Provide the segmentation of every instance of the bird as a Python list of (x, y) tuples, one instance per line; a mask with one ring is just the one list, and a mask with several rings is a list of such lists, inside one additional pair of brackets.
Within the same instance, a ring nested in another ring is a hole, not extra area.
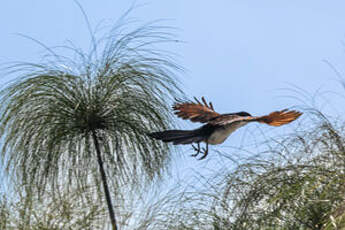
[[(195, 151), (196, 152), (190, 156), (197, 157), (200, 153), (204, 154), (198, 159), (200, 160), (205, 159), (208, 154), (208, 145), (218, 145), (223, 143), (233, 132), (249, 123), (254, 122), (262, 123), (272, 126), (279, 126), (290, 123), (300, 117), (302, 113), (298, 111), (285, 109), (278, 111), (272, 112), (267, 115), (261, 116), (253, 116), (247, 112), (241, 112), (220, 114), (215, 111), (212, 102), (207, 103), (204, 97), (201, 97), (201, 101), (194, 97), (195, 102), (191, 101), (178, 101), (172, 106), (175, 115), (180, 118), (194, 122), (199, 122), (205, 124), (200, 127), (192, 130), (169, 130), (147, 133), (151, 138), (163, 141), (164, 142), (171, 142), (175, 145), (181, 145), (192, 144), (192, 146)], [(205, 148), (200, 149), (200, 143), (205, 141), (206, 145)], [(197, 147), (193, 144), (197, 144)]]

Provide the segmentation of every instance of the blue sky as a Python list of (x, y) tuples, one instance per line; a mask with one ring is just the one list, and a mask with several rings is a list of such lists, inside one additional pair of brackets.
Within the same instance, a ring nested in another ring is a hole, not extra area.
[[(292, 84), (312, 92), (321, 87), (335, 92), (340, 88), (335, 81), (336, 75), (322, 60), (328, 60), (341, 71), (344, 58), (345, 16), (343, 12), (345, 8), (345, 1), (251, 1), (247, 0), (237, 1), (177, 1), (144, 1), (136, 0), (136, 5), (143, 5), (132, 12), (131, 16), (145, 22), (157, 19), (170, 19), (165, 24), (179, 28), (177, 35), (184, 43), (170, 48), (180, 56), (179, 62), (187, 69), (182, 78), (187, 94), (199, 97), (203, 95), (212, 100), (216, 108), (223, 112), (244, 110), (253, 113), (263, 113), (286, 106), (292, 106), (296, 102), (280, 97), (290, 94), (281, 90)], [(30, 36), (49, 46), (60, 45), (69, 40), (87, 49), (90, 39), (84, 19), (76, 4), (71, 0), (49, 1), (40, 0), (24, 1), (13, 0), (0, 2), (0, 25), (1, 31), (0, 62), (26, 60), (37, 60), (42, 49), (31, 41), (15, 34), (20, 33)], [(99, 1), (81, 1), (93, 27), (103, 20), (115, 20), (134, 3), (126, 0), (101, 0)]]
[[(168, 19), (161, 24), (178, 27), (177, 38), (185, 42), (170, 47), (179, 57), (179, 62), (187, 71), (180, 75), (187, 95), (199, 97), (204, 96), (211, 101), (219, 112), (247, 111), (255, 115), (265, 114), (274, 110), (299, 105), (300, 102), (292, 98), (294, 92), (281, 89), (290, 88), (294, 85), (312, 93), (318, 90), (343, 93), (334, 71), (323, 60), (329, 61), (341, 73), (345, 71), (344, 59), (345, 23), (345, 1), (298, 0), (282, 1), (270, 0), (256, 1), (244, 0), (184, 1), (180, 0), (168, 1), (157, 0), (145, 1), (137, 0), (136, 5), (145, 5), (135, 9), (130, 15), (143, 22), (159, 19)], [(13, 0), (0, 2), (0, 63), (11, 61), (35, 61), (39, 59), (42, 49), (33, 42), (17, 35), (19, 33), (33, 37), (48, 46), (60, 45), (69, 40), (86, 49), (91, 40), (82, 14), (76, 4), (70, 0), (49, 1), (43, 0), (25, 1)], [(80, 0), (93, 27), (103, 20), (114, 21), (124, 13), (134, 2), (126, 0), (104, 0), (94, 1)], [(324, 108), (333, 115), (340, 115), (344, 99), (334, 94), (326, 94), (329, 101)], [(239, 145), (248, 129), (245, 128), (228, 139), (224, 146)], [(278, 132), (288, 129), (290, 127), (281, 127)], [(194, 159), (187, 158), (187, 162), (195, 162)], [(264, 130), (270, 132), (271, 128), (262, 128)], [(187, 123), (182, 123), (187, 127), (192, 127)], [(7, 80), (6, 76), (2, 76), (2, 80)], [(253, 125), (249, 132), (253, 131)]]

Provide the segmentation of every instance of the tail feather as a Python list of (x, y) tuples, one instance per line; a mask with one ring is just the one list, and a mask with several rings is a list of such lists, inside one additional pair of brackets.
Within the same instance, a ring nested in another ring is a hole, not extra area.
[(161, 140), (164, 142), (173, 142), (174, 145), (181, 144), (188, 144), (201, 142), (204, 139), (197, 130), (168, 130), (166, 131), (149, 133), (148, 135), (151, 137), (155, 139)]
[(194, 137), (186, 138), (182, 138), (173, 140), (173, 144), (175, 145), (182, 144), (182, 145), (187, 144), (198, 143), (204, 140), (205, 139), (201, 136), (196, 136)]

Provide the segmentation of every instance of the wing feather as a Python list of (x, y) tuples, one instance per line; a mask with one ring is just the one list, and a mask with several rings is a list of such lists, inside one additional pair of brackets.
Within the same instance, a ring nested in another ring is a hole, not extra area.
[(235, 114), (224, 114), (214, 118), (209, 121), (208, 123), (214, 125), (227, 125), (232, 123), (243, 122), (253, 122), (255, 121), (273, 126), (279, 126), (290, 123), (291, 122), (295, 120), (300, 116), (302, 115), (302, 113), (294, 110), (289, 110), (285, 109), (280, 111), (276, 111), (264, 116), (239, 116)]
[(207, 103), (204, 97), (201, 98), (201, 103), (198, 99), (194, 97), (194, 98), (196, 102), (186, 102), (178, 103), (174, 104), (173, 109), (175, 114), (179, 117), (183, 119), (187, 119), (193, 122), (197, 122), (206, 123), (212, 119), (220, 115), (220, 114), (214, 111), (214, 108), (211, 102)]
[(279, 126), (290, 123), (298, 118), (302, 113), (298, 111), (285, 109), (280, 111), (276, 111), (264, 116), (255, 117), (253, 116), (239, 116), (235, 114), (220, 114), (215, 111), (212, 103), (210, 101), (208, 104), (204, 97), (202, 97), (200, 102), (195, 96), (194, 98), (195, 102), (185, 102), (177, 103), (173, 105), (174, 113), (180, 118), (194, 122), (207, 123), (214, 125), (226, 125), (235, 122), (251, 122), (255, 121), (273, 126)]
[(217, 117), (216, 117), (208, 122), (210, 124), (214, 125), (218, 125), (222, 126), (239, 122), (250, 122), (255, 120), (256, 118), (257, 117), (247, 116), (241, 116), (234, 114), (223, 114)]
[(256, 121), (267, 124), (273, 126), (280, 126), (291, 122), (295, 120), (303, 114), (299, 111), (283, 109), (285, 110), (277, 111), (273, 112), (265, 116), (258, 117), (254, 120)]

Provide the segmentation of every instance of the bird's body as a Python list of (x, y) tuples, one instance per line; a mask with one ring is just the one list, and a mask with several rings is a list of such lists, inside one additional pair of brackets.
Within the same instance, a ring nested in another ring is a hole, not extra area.
[(208, 151), (208, 144), (217, 145), (223, 143), (233, 132), (251, 122), (258, 122), (267, 124), (273, 126), (278, 126), (289, 123), (299, 117), (302, 113), (295, 111), (284, 110), (273, 112), (268, 115), (264, 116), (255, 117), (246, 112), (231, 113), (225, 114), (220, 114), (214, 111), (212, 103), (207, 104), (204, 98), (202, 97), (203, 104), (195, 98), (197, 103), (191, 102), (178, 103), (173, 106), (176, 115), (184, 119), (188, 119), (194, 122), (206, 123), (205, 125), (193, 130), (170, 130), (159, 132), (155, 132), (148, 134), (153, 138), (167, 142), (171, 142), (175, 145), (184, 144), (190, 144), (197, 143), (199, 148), (193, 147), (197, 152), (195, 156), (199, 154), (200, 150), (200, 142), (206, 142), (206, 149), (203, 151), (205, 155), (199, 159), (206, 158)]
[(154, 132), (149, 135), (154, 138), (159, 139), (165, 142), (173, 142), (174, 145), (183, 144), (188, 144), (204, 142), (213, 145), (221, 144), (226, 140), (228, 136), (239, 128), (247, 124), (249, 121), (235, 121), (234, 123), (230, 123), (226, 125), (218, 125), (208, 124), (204, 125), (199, 128), (192, 130), (169, 130), (161, 132)]
[(207, 139), (205, 142), (212, 145), (222, 144), (232, 133), (241, 127), (249, 123), (246, 121), (242, 121), (244, 122), (236, 122), (233, 124), (231, 123), (224, 126), (221, 126), (215, 127), (215, 129)]

